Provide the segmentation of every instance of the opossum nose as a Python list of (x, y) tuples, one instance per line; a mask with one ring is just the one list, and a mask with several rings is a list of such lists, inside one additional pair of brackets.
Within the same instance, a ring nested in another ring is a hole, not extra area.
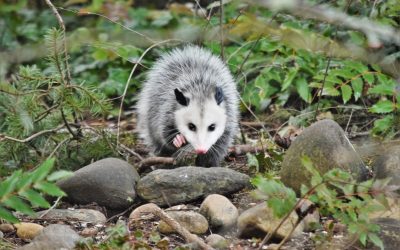
[(198, 148), (194, 151), (196, 151), (196, 154), (206, 154), (207, 152), (208, 151), (204, 148)]

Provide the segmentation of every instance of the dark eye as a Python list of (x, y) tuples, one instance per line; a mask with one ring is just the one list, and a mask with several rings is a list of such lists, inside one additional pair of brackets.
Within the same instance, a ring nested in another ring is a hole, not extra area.
[(189, 130), (194, 131), (196, 131), (196, 127), (193, 123), (189, 123), (188, 126)]
[(211, 124), (208, 128), (208, 131), (214, 131), (215, 129), (215, 124)]

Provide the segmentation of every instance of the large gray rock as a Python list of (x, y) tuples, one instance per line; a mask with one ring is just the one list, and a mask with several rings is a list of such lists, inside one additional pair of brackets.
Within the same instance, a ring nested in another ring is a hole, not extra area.
[[(389, 185), (400, 185), (400, 146), (395, 146), (391, 147), (389, 146), (384, 149), (379, 151), (381, 155), (374, 160), (372, 164), (374, 173), (377, 179), (381, 179), (389, 177), (391, 178)], [(399, 194), (400, 193), (400, 189), (398, 189)]]
[(101, 223), (99, 224), (105, 224), (107, 219), (106, 218), (104, 214), (96, 210), (88, 209), (72, 209), (74, 210), (66, 209), (53, 209), (49, 211), (46, 210), (38, 212), (37, 211), (37, 215), (41, 218), (46, 219), (59, 220), (63, 220), (67, 221), (73, 219), (71, 220), (75, 220), (95, 224)]
[[(278, 226), (282, 219), (276, 218), (273, 213), (273, 210), (269, 208), (265, 201), (243, 212), (239, 217), (237, 223), (239, 234), (240, 236), (245, 238), (252, 237), (264, 237), (268, 233), (270, 233)], [(287, 236), (290, 232), (298, 219), (296, 212), (292, 212), (288, 218), (277, 231), (275, 236), (279, 238), (283, 238)], [(301, 222), (292, 233), (291, 237), (297, 237), (302, 233), (305, 225)]]
[(72, 177), (58, 182), (59, 187), (67, 193), (69, 200), (78, 204), (86, 204), (95, 202), (99, 205), (112, 209), (125, 209), (129, 207), (136, 196), (135, 185), (139, 179), (139, 175), (133, 166), (122, 160), (115, 158), (106, 158), (93, 163), (76, 171)]
[(217, 167), (210, 168), (194, 167), (182, 167), (170, 170), (156, 170), (139, 180), (137, 187), (137, 192), (140, 197), (149, 202), (155, 203), (160, 206), (173, 205), (189, 202), (213, 193), (222, 194), (232, 193), (242, 189), (248, 185), (249, 185), (249, 177), (246, 175), (227, 168)]
[(18, 250), (45, 250), (74, 249), (75, 245), (81, 238), (76, 232), (66, 225), (53, 224), (44, 228), (40, 234), (36, 237), (35, 237), (33, 242), (22, 247)]
[(282, 164), (280, 175), (284, 184), (294, 189), (296, 193), (300, 193), (301, 184), (309, 185), (311, 176), (307, 170), (302, 165), (301, 160), (303, 156), (308, 156), (312, 161), (316, 169), (323, 174), (334, 168), (341, 168), (351, 173), (358, 180), (362, 180), (366, 179), (368, 171), (361, 159), (339, 125), (335, 122), (331, 120), (323, 120), (315, 123), (306, 129), (295, 139), (285, 155)]

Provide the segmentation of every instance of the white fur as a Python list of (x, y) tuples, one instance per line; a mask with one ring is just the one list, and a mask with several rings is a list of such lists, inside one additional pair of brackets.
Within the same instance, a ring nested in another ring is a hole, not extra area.
[[(200, 104), (193, 100), (188, 106), (175, 111), (175, 123), (179, 131), (192, 146), (195, 150), (202, 149), (208, 151), (222, 135), (225, 129), (226, 122), (227, 118), (223, 101), (219, 106), (214, 99), (207, 99), (203, 105), (204, 113), (201, 117)], [(191, 131), (188, 127), (188, 123), (193, 123), (196, 127), (196, 131)], [(215, 131), (209, 131), (208, 127), (213, 124), (215, 125)]]

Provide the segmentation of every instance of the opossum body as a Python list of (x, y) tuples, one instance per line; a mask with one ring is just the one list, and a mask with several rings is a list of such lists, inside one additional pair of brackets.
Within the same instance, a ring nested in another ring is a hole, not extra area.
[(233, 77), (223, 62), (216, 56), (212, 55), (209, 51), (196, 46), (187, 46), (182, 49), (176, 49), (164, 55), (157, 61), (149, 72), (140, 94), (137, 106), (138, 120), (138, 129), (142, 137), (156, 155), (167, 156), (174, 155), (178, 156), (193, 152), (197, 153), (196, 165), (206, 167), (219, 166), (233, 140), (238, 128), (238, 103), (239, 97)]

